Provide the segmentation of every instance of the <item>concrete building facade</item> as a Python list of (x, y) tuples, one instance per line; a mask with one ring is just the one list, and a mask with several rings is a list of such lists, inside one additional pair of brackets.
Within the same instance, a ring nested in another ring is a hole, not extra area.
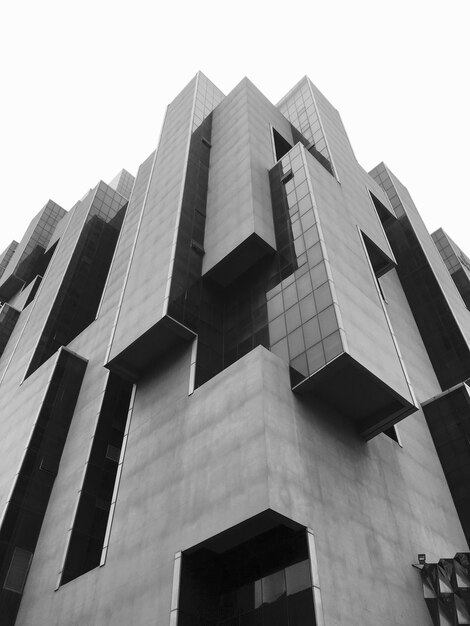
[[(469, 439), (470, 318), (464, 297), (425, 227), (407, 191), (383, 163), (367, 173), (356, 160), (338, 112), (306, 76), (275, 106), (246, 78), (226, 96), (199, 72), (168, 107), (158, 145), (133, 177), (123, 169), (108, 185), (101, 181), (67, 212), (50, 200), (33, 221), (20, 243), (13, 242), (0, 258), (0, 498), (0, 614), (1, 624), (68, 625), (270, 626), (415, 625), (466, 623), (464, 583), (470, 575), (467, 556), (470, 521), (465, 479), (470, 464)], [(421, 574), (410, 566), (426, 553)]]

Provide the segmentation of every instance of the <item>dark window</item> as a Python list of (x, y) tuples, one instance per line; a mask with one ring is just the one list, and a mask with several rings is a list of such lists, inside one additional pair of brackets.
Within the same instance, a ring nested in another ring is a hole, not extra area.
[(280, 159), (288, 152), (292, 149), (292, 145), (273, 128), (272, 129), (273, 137), (276, 157), (276, 161)]
[(87, 362), (63, 349), (59, 355), (53, 373), (20, 469), (14, 488), (7, 505), (0, 529), (0, 619), (2, 626), (14, 625), (31, 559), (35, 549), (62, 453)]
[(132, 385), (111, 373), (106, 388), (84, 480), (60, 584), (64, 584), (99, 565), (107, 526), (126, 423), (132, 390)]
[(242, 625), (270, 626), (315, 625), (312, 583), (306, 533), (305, 529), (295, 530), (282, 524), (250, 538), (234, 547), (229, 532), (223, 534), (227, 537), (227, 550), (223, 548), (224, 540), (216, 540), (217, 546), (210, 546), (211, 540), (196, 550), (183, 553), (178, 626), (202, 624), (211, 626)]

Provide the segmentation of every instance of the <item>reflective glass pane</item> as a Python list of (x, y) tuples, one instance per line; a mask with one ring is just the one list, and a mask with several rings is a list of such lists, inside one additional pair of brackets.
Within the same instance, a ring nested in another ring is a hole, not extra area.
[(286, 568), (286, 582), (287, 594), (290, 595), (303, 590), (311, 586), (312, 582), (311, 581), (310, 564), (308, 559), (300, 562)]
[(262, 581), (262, 596), (264, 604), (274, 602), (280, 598), (286, 592), (285, 575), (284, 569), (281, 570), (263, 578)]

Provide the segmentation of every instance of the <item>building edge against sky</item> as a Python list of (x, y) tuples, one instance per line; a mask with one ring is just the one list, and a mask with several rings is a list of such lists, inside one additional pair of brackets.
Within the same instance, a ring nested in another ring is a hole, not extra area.
[[(246, 77), (226, 96), (200, 72), (169, 105), (157, 149), (141, 164), (135, 178), (123, 169), (108, 185), (101, 180), (67, 212), (51, 200), (36, 216), (22, 239), (0, 255), (0, 498), (0, 609), (6, 624), (248, 624), (261, 619), (270, 624), (455, 624), (468, 610), (462, 589), (470, 575), (466, 551), (470, 528), (468, 436), (470, 432), (470, 336), (468, 259), (441, 230), (430, 237), (405, 187), (383, 163), (367, 174), (356, 161), (339, 114), (306, 76), (274, 107)], [(420, 552), (428, 556), (421, 575), (411, 567)]]

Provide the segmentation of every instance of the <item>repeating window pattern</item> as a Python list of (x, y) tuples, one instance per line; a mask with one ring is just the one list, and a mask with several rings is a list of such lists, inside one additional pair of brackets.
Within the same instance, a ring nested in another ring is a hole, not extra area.
[(198, 74), (198, 83), (192, 129), (193, 132), (223, 99), (224, 95), (210, 80), (201, 73)]
[[(294, 259), (293, 272), (267, 293), (267, 304), (271, 350), (290, 365), (302, 377), (307, 377), (343, 352), (342, 331), (338, 307), (335, 298), (328, 261), (314, 206), (314, 201), (309, 189), (303, 157), (304, 148), (298, 143), (271, 171), (271, 180), (273, 203), (278, 207), (274, 214), (281, 215), (287, 211), (289, 218), (277, 226), (279, 253), (283, 256), (289, 255)], [(284, 184), (276, 181), (288, 180)]]
[(0, 256), (0, 278), (1, 278), (7, 267), (18, 245), (19, 242), (13, 241)]
[(33, 280), (37, 274), (43, 272), (44, 268), (41, 263), (44, 252), (53, 234), (58, 223), (66, 213), (64, 209), (50, 199), (43, 209), (36, 224), (33, 223), (29, 231), (26, 236), (26, 240), (21, 242), (17, 247), (9, 265), (9, 271), (5, 273), (4, 281), (8, 280), (8, 276), (12, 274), (26, 284)]
[(34, 371), (62, 345), (66, 345), (88, 326), (95, 318), (128, 202), (113, 189), (101, 181), (98, 186), (81, 233), (34, 354), (27, 372), (27, 377)]
[(371, 171), (370, 174), (385, 191), (397, 217), (401, 217), (406, 215), (399, 196), (390, 176), (384, 164), (382, 162)]
[(310, 84), (308, 79), (304, 79), (289, 92), (281, 101), (277, 106), (283, 114), (302, 134), (307, 140), (313, 144), (317, 151), (321, 153), (330, 163), (332, 161), (315, 102)]

